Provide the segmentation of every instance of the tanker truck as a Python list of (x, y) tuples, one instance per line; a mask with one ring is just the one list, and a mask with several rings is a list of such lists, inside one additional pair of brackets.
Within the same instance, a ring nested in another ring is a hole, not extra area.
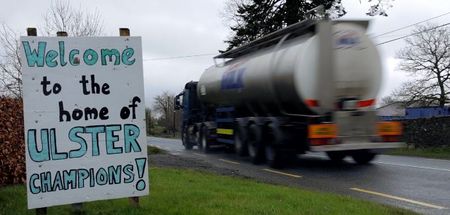
[(182, 121), (181, 136), (184, 147), (189, 150), (196, 146), (205, 152), (220, 146), (231, 149), (241, 156), (250, 156), (251, 161), (256, 164), (266, 162), (273, 167), (281, 167), (286, 159), (295, 155), (310, 152), (325, 152), (332, 161), (338, 162), (350, 155), (357, 164), (365, 164), (373, 160), (378, 152), (384, 149), (401, 147), (402, 125), (398, 122), (384, 122), (379, 120), (376, 114), (375, 104), (382, 78), (382, 67), (379, 54), (374, 44), (366, 33), (369, 22), (360, 20), (348, 21), (322, 21), (306, 20), (277, 31), (242, 46), (220, 54), (214, 58), (215, 64), (203, 72), (198, 82), (188, 82), (182, 92), (175, 97), (175, 109), (182, 110)]

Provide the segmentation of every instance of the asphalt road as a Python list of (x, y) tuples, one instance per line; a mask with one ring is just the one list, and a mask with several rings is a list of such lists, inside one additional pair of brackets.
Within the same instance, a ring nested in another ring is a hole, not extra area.
[(433, 159), (418, 158), (397, 156), (379, 155), (371, 165), (358, 165), (347, 159), (343, 164), (335, 164), (328, 160), (324, 154), (318, 153), (302, 155), (287, 167), (281, 170), (272, 169), (265, 165), (252, 165), (248, 159), (221, 151), (205, 154), (197, 150), (185, 150), (180, 140), (149, 137), (148, 144), (161, 148), (174, 155), (199, 158), (215, 166), (234, 169), (244, 176), (253, 178), (268, 182), (293, 186), (298, 186), (308, 189), (338, 193), (407, 209), (423, 214), (450, 214), (450, 161)]

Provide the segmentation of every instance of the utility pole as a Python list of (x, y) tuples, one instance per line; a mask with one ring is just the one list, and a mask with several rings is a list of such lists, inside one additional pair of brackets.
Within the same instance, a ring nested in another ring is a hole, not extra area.
[(167, 96), (167, 102), (166, 100), (167, 104), (166, 106), (167, 108), (166, 114), (166, 118), (167, 128), (166, 126), (168, 133), (171, 129), (170, 122), (170, 96)]
[(174, 108), (173, 113), (173, 137), (175, 137), (176, 127), (175, 120), (176, 122), (175, 118), (176, 112)]

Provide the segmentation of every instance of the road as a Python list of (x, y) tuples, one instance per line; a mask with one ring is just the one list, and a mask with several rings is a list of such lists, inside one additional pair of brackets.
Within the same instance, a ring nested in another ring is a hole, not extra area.
[(233, 169), (239, 171), (241, 175), (273, 183), (294, 186), (298, 186), (308, 189), (347, 195), (384, 204), (408, 209), (423, 214), (450, 214), (450, 161), (433, 159), (383, 155), (379, 155), (371, 165), (357, 165), (347, 158), (343, 164), (334, 164), (329, 161), (324, 154), (317, 153), (302, 155), (293, 163), (281, 170), (272, 169), (265, 165), (253, 165), (247, 158), (243, 158), (233, 154), (228, 154), (221, 151), (205, 154), (197, 150), (185, 150), (180, 140), (149, 137), (148, 144), (161, 148), (174, 155), (199, 158), (215, 166)]

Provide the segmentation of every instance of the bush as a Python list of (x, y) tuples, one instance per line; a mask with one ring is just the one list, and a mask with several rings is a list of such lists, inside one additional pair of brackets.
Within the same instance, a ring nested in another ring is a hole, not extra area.
[(405, 130), (404, 135), (405, 141), (409, 144), (413, 144), (417, 148), (442, 147), (450, 147), (450, 117), (438, 117), (434, 118), (427, 118), (410, 120), (404, 121), (404, 126)]
[(23, 108), (22, 99), (17, 99), (4, 97), (0, 97), (0, 149), (0, 187), (9, 184), (17, 184), (25, 182), (25, 148), (24, 141)]

